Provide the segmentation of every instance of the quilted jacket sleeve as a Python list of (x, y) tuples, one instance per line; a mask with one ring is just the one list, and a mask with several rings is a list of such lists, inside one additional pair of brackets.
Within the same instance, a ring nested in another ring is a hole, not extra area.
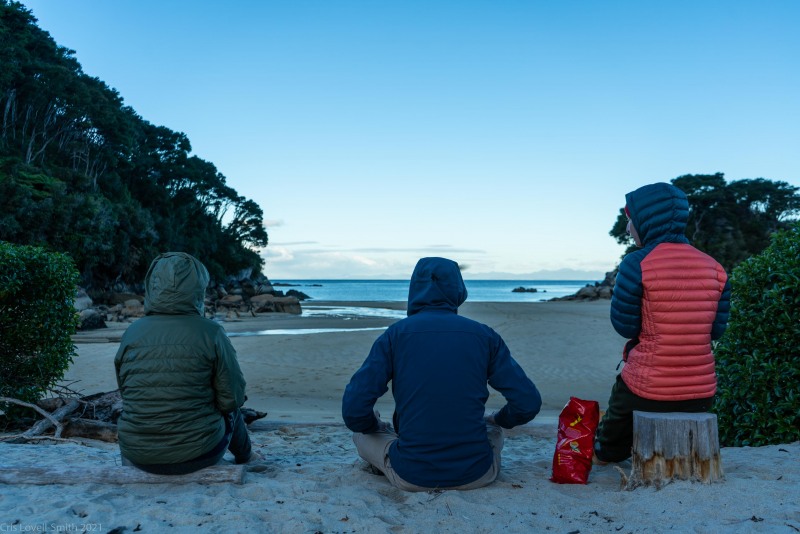
[(713, 340), (719, 339), (723, 334), (726, 328), (730, 313), (730, 304), (731, 290), (730, 281), (727, 280), (720, 298), (715, 319), (712, 326), (711, 336)]
[(616, 331), (622, 336), (629, 339), (635, 338), (639, 335), (641, 327), (641, 301), (643, 292), (641, 267), (640, 263), (645, 254), (641, 250), (627, 255), (620, 265), (612, 297), (610, 315), (612, 324)]
[(215, 403), (220, 413), (228, 413), (242, 406), (245, 401), (245, 380), (237, 359), (235, 349), (224, 332), (220, 327), (216, 340), (216, 358), (213, 384), (215, 395)]

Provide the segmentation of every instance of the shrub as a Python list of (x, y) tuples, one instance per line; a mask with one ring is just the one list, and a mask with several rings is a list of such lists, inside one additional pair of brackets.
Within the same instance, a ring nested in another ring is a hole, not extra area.
[(717, 360), (718, 390), (714, 410), (718, 415), (721, 441), (723, 445), (752, 446), (793, 442), (800, 439), (800, 223), (794, 223), (789, 229), (776, 233), (767, 249), (739, 265), (732, 273), (732, 310), (728, 329), (715, 350)]
[[(75, 354), (75, 348), (71, 339), (77, 324), (77, 316), (73, 304), (78, 274), (71, 259), (64, 254), (48, 252), (41, 248), (30, 246), (22, 246), (0, 241), (0, 395), (34, 403), (50, 388), (62, 379)], [(17, 412), (13, 407), (0, 405), (10, 417)]]

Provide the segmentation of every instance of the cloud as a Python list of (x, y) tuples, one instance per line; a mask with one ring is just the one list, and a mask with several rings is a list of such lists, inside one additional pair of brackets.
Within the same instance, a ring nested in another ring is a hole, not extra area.
[(480, 249), (460, 248), (444, 245), (428, 245), (430, 246), (418, 247), (399, 248), (385, 247), (355, 248), (347, 249), (352, 252), (384, 254), (382, 253), (414, 253), (420, 255), (431, 253), (446, 253), (451, 254), (455, 253), (470, 254), (485, 254), (487, 251)]
[(272, 279), (321, 279), (374, 278), (397, 278), (402, 279), (408, 277), (418, 256), (409, 254), (374, 254), (356, 253), (350, 250), (344, 250), (295, 247), (275, 247), (271, 245), (262, 255), (265, 260), (264, 273)]
[(273, 280), (344, 279), (408, 279), (418, 258), (433, 254), (443, 255), (459, 262), (463, 267), (465, 277), (479, 279), (602, 279), (602, 273), (610, 269), (602, 261), (600, 266), (576, 259), (570, 268), (564, 269), (544, 264), (533, 264), (504, 271), (492, 256), (479, 249), (434, 246), (415, 248), (362, 248), (310, 247), (306, 245), (319, 245), (315, 242), (296, 242), (270, 245), (262, 254), (265, 260), (264, 273)]
[(353, 256), (352, 259), (364, 265), (372, 267), (378, 265), (378, 262), (375, 261), (369, 258), (368, 258), (361, 256)]
[(307, 245), (311, 245), (320, 244), (316, 241), (297, 241), (295, 242), (271, 242), (269, 246), (286, 247), (292, 246)]
[(274, 242), (262, 254), (265, 260), (264, 273), (271, 278), (287, 280), (310, 279), (407, 279), (419, 258), (427, 256), (442, 256), (450, 258), (464, 266), (464, 270), (475, 276), (484, 273), (498, 271), (496, 259), (483, 249), (434, 244), (417, 247), (347, 247), (325, 246), (316, 241)]
[(263, 221), (263, 225), (267, 228), (275, 228), (280, 227), (284, 225), (284, 221), (279, 219), (266, 219)]
[(265, 259), (268, 264), (291, 262), (295, 259), (293, 252), (288, 248), (279, 246), (269, 245), (266, 249), (261, 252), (261, 254)]

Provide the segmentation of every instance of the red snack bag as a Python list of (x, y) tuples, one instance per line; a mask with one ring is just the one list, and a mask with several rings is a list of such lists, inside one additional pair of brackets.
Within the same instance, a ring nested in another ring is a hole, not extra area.
[(571, 396), (569, 401), (560, 414), (559, 419), (556, 449), (554, 455), (551, 481), (559, 483), (573, 483), (586, 484), (592, 465), (594, 437), (599, 421), (599, 405), (597, 401), (582, 400)]

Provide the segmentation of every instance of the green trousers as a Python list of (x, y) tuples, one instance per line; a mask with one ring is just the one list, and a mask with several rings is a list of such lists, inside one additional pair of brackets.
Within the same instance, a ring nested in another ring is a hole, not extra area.
[(658, 412), (677, 412), (694, 413), (709, 412), (713, 402), (713, 397), (678, 401), (661, 401), (643, 398), (633, 393), (623, 381), (621, 375), (618, 375), (610, 396), (607, 410), (600, 421), (595, 437), (594, 450), (597, 457), (604, 462), (619, 462), (630, 458), (633, 439), (633, 411)]

